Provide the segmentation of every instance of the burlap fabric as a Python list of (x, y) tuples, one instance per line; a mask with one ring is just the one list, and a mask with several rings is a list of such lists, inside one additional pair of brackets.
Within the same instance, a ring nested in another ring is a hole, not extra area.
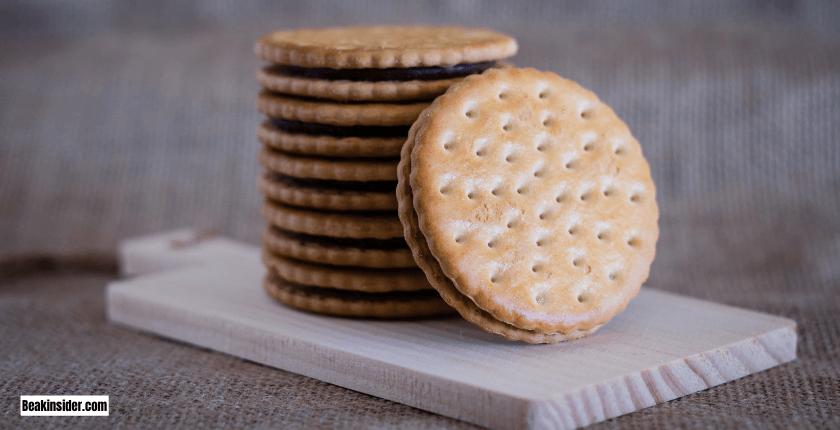
[[(800, 336), (797, 362), (594, 426), (613, 427), (753, 428), (840, 427), (840, 42), (840, 10), (833, 2), (704, 2), (653, 10), (649, 3), (596, 4), (416, 2), (406, 5), (304, 3), (277, 9), (233, 3), (114, 6), (103, 0), (81, 8), (7, 3), (0, 10), (0, 268), (0, 427), (101, 427), (466, 428), (470, 425), (275, 369), (109, 325), (104, 316), (103, 287), (115, 274), (114, 246), (122, 238), (185, 226), (212, 227), (233, 238), (256, 243), (262, 226), (255, 180), (258, 175), (254, 71), (259, 65), (250, 48), (258, 35), (277, 28), (363, 22), (442, 22), (491, 27), (516, 36), (522, 49), (513, 64), (554, 71), (595, 91), (628, 123), (651, 163), (661, 214), (661, 239), (647, 286), (796, 319)], [(110, 394), (113, 411), (108, 418), (20, 418), (18, 404), (20, 394)]]

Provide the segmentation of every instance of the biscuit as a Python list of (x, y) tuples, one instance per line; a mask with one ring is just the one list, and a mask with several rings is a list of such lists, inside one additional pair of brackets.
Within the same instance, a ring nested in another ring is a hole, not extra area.
[(288, 306), (306, 311), (340, 316), (384, 318), (412, 318), (451, 314), (455, 311), (446, 304), (434, 290), (410, 291), (402, 291), (386, 293), (369, 293), (304, 286), (288, 282), (270, 271), (263, 280), (263, 288), (274, 299)]
[(376, 293), (399, 291), (412, 291), (432, 289), (422, 271), (415, 267), (411, 268), (383, 269), (361, 268), (328, 265), (311, 263), (294, 260), (273, 253), (264, 248), (262, 254), (262, 261), (266, 267), (285, 280), (299, 285)]
[(431, 99), (445, 92), (448, 87), (459, 81), (462, 77), (427, 81), (423, 80), (399, 81), (372, 81), (332, 80), (316, 79), (287, 75), (277, 66), (270, 66), (257, 70), (257, 80), (260, 85), (270, 91), (307, 97), (320, 98), (342, 101), (387, 101), (420, 100)]
[(305, 97), (343, 101), (387, 101), (430, 100), (445, 92), (448, 87), (469, 75), (480, 73), (492, 67), (509, 67), (508, 63), (501, 61), (490, 61), (473, 64), (461, 64), (445, 68), (439, 67), (375, 69), (350, 69), (304, 68), (292, 66), (272, 65), (259, 69), (256, 76), (257, 82), (265, 89), (274, 92)]
[(449, 66), (465, 63), (475, 63), (506, 58), (516, 54), (517, 42), (509, 36), (491, 30), (453, 27), (391, 26), (359, 27), (308, 29), (280, 31), (264, 35), (255, 44), (254, 51), (261, 58), (271, 63), (311, 68), (355, 69), (374, 68), (395, 68)]
[(331, 101), (310, 99), (283, 95), (262, 90), (257, 97), (256, 102), (258, 110), (269, 117), (274, 117), (297, 121), (343, 126), (402, 126), (411, 125), (423, 109), (429, 105), (428, 101), (398, 103), (384, 103), (380, 102), (364, 103), (346, 103)]
[(263, 242), (266, 249), (278, 255), (309, 262), (346, 266), (368, 267), (375, 268), (416, 268), (417, 266), (408, 247), (403, 238), (385, 239), (353, 239), (311, 235), (283, 230), (275, 226), (267, 226), (263, 234)]
[(403, 237), (403, 228), (397, 214), (389, 212), (348, 212), (322, 211), (298, 208), (293, 207), (269, 200), (264, 202), (261, 208), (261, 212), (266, 221), (284, 230), (313, 235), (348, 238), (390, 239)]
[(325, 134), (311, 134), (287, 132), (275, 126), (272, 120), (266, 120), (257, 127), (257, 135), (259, 140), (266, 145), (275, 149), (289, 153), (305, 155), (336, 157), (379, 158), (398, 157), (402, 146), (405, 142), (406, 131), (393, 137), (336, 136)]
[(266, 172), (257, 179), (258, 190), (269, 199), (290, 205), (316, 209), (348, 211), (377, 211), (396, 210), (397, 204), (395, 193), (396, 181), (355, 182), (339, 181), (312, 180), (289, 177), (272, 172)]
[(259, 153), (258, 158), (261, 165), (271, 171), (287, 176), (298, 178), (307, 178), (327, 180), (364, 182), (373, 181), (397, 181), (396, 169), (399, 159), (337, 159), (317, 157), (310, 157), (285, 153), (264, 147)]
[(517, 340), (529, 343), (552, 343), (579, 338), (595, 332), (601, 325), (586, 331), (577, 331), (564, 334), (547, 334), (534, 331), (521, 329), (498, 320), (488, 313), (478, 307), (470, 299), (459, 292), (450, 279), (446, 277), (437, 261), (429, 250), (428, 245), (419, 228), (417, 215), (413, 207), (413, 197), (409, 178), (411, 171), (411, 153), (414, 148), (417, 129), (424, 125), (424, 116), (422, 115), (412, 128), (405, 146), (399, 168), (400, 180), (398, 186), (399, 216), (404, 226), (405, 238), (411, 249), (417, 265), (422, 269), (431, 285), (438, 291), (445, 302), (458, 311), (462, 317), (488, 332), (497, 334), (508, 340)]
[[(414, 238), (406, 238), (419, 264), (426, 258), (433, 258), (455, 289), (494, 319), (517, 328), (545, 334), (572, 335), (594, 331), (627, 305), (647, 277), (658, 234), (655, 188), (640, 147), (623, 122), (592, 93), (552, 73), (510, 68), (468, 77), (437, 99), (420, 120), (409, 156), (410, 176), (401, 173), (398, 198), (401, 202), (400, 215), (408, 225), (413, 211), (419, 231), (406, 233), (422, 236), (428, 247), (427, 256)], [(412, 196), (407, 196), (405, 181), (409, 183)]]

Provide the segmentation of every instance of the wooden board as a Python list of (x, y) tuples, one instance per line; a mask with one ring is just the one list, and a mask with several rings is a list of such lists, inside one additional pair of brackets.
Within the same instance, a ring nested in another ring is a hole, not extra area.
[[(221, 238), (190, 244), (194, 233), (185, 230), (124, 242), (121, 247), (122, 270), (132, 278), (111, 283), (107, 290), (107, 308), (110, 321), (211, 349), (462, 420), (497, 429), (542, 428), (575, 428), (625, 414), (755, 373), (795, 359), (797, 334), (792, 320), (643, 288), (626, 310), (591, 337), (553, 345), (530, 345), (508, 341), (487, 333), (457, 317), (395, 322), (335, 318), (294, 311), (273, 301), (260, 289), (264, 270), (260, 262), (258, 248)], [(172, 247), (173, 241), (188, 246)]]

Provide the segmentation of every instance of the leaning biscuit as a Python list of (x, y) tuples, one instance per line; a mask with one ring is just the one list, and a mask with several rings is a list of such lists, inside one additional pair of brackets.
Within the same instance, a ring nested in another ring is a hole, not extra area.
[[(412, 209), (417, 218), (418, 233), (428, 245), (428, 252), (455, 289), (494, 319), (520, 329), (541, 333), (566, 335), (591, 332), (622, 310), (646, 278), (656, 250), (658, 211), (650, 171), (639, 146), (622, 121), (592, 93), (556, 74), (514, 68), (484, 72), (453, 86), (422, 115), (410, 155), (410, 177), (400, 174), (400, 181), (409, 181), (413, 198), (411, 208), (400, 206), (404, 222)], [(425, 256), (415, 240), (407, 239), (419, 263)], [(399, 200), (406, 198), (404, 184), (400, 184)]]

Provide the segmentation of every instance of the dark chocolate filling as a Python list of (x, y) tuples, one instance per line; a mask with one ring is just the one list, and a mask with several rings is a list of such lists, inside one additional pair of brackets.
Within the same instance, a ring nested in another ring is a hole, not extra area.
[(398, 137), (405, 138), (407, 137), (410, 126), (340, 126), (327, 124), (297, 121), (280, 118), (270, 118), (272, 125), (279, 130), (288, 133), (314, 135), (312, 136), (326, 135), (340, 138), (353, 137), (360, 137), (364, 138), (377, 137)]
[(352, 181), (330, 180), (307, 178), (299, 178), (288, 176), (272, 171), (267, 171), (268, 178), (272, 181), (299, 188), (316, 189), (338, 192), (346, 191), (367, 192), (395, 193), (397, 185), (397, 181)]
[(437, 291), (432, 289), (412, 291), (399, 291), (375, 293), (310, 286), (295, 283), (285, 280), (272, 270), (269, 276), (271, 282), (277, 285), (294, 290), (305, 295), (314, 296), (325, 298), (336, 298), (348, 301), (364, 301), (373, 302), (396, 301), (407, 301), (426, 300), (440, 297)]
[(323, 236), (290, 231), (271, 225), (269, 228), (273, 234), (304, 243), (312, 243), (320, 246), (334, 248), (349, 248), (389, 250), (394, 249), (407, 249), (408, 246), (404, 238), (381, 239), (367, 238), (350, 238)]
[(391, 81), (406, 81), (419, 80), (426, 81), (459, 78), (474, 74), (482, 73), (496, 65), (496, 60), (476, 63), (462, 64), (446, 67), (383, 68), (379, 69), (372, 68), (356, 69), (310, 68), (295, 66), (274, 65), (268, 68), (268, 72), (275, 74), (280, 74), (288, 76), (324, 80), (342, 80), (372, 82)]

